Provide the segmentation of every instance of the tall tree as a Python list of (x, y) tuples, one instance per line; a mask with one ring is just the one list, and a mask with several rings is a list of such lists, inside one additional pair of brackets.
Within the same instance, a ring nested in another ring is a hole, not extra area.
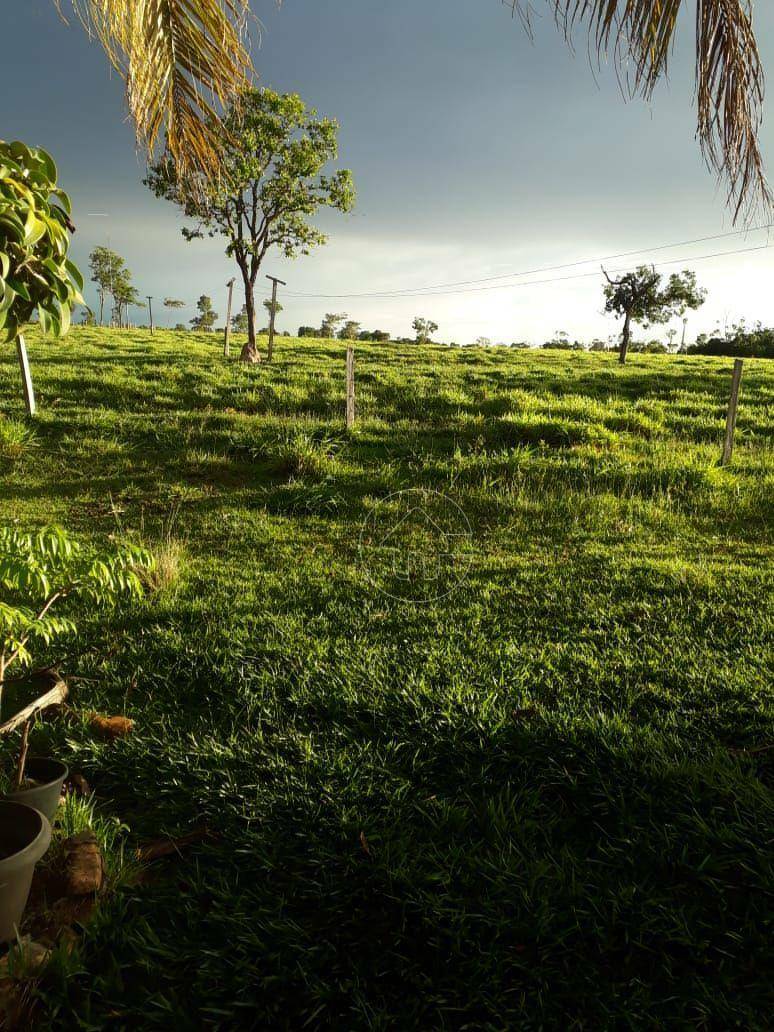
[(128, 326), (128, 310), (130, 306), (137, 306), (144, 305), (137, 289), (132, 282), (132, 274), (121, 258), (120, 263), (112, 278), (110, 289), (113, 300), (113, 321), (120, 329)]
[(626, 274), (618, 279), (613, 279), (605, 272), (607, 282), (604, 288), (605, 311), (622, 316), (624, 320), (618, 361), (625, 363), (631, 335), (631, 322), (663, 324), (690, 309), (696, 309), (704, 303), (706, 291), (697, 287), (695, 272), (688, 270), (671, 275), (665, 286), (662, 286), (662, 277), (653, 267), (641, 266), (634, 271)]
[(104, 302), (107, 295), (113, 293), (113, 285), (118, 279), (125, 266), (124, 260), (115, 252), (104, 246), (96, 246), (89, 256), (89, 265), (91, 273), (91, 279), (96, 285), (100, 304), (99, 311), (99, 325), (103, 325), (104, 311)]
[(336, 338), (338, 325), (347, 319), (347, 313), (327, 313), (323, 319), (319, 335), (323, 338)]
[(165, 307), (170, 310), (177, 310), (185, 307), (185, 302), (181, 300), (169, 297), (165, 297), (163, 303)]
[(412, 327), (415, 331), (417, 343), (425, 343), (429, 341), (434, 333), (439, 329), (439, 325), (432, 320), (420, 317), (416, 317), (412, 323)]
[(205, 332), (212, 332), (217, 318), (217, 314), (212, 307), (212, 301), (210, 297), (202, 294), (197, 301), (197, 309), (199, 314), (190, 321), (194, 330)]
[(247, 90), (226, 117), (219, 140), (223, 175), (216, 181), (200, 175), (182, 175), (170, 152), (151, 168), (146, 182), (156, 195), (180, 205), (188, 217), (196, 220), (195, 228), (182, 231), (188, 240), (219, 234), (227, 239), (226, 254), (234, 257), (243, 279), (248, 317), (248, 338), (241, 355), (243, 361), (259, 361), (256, 339), (254, 287), (262, 264), (271, 247), (279, 248), (286, 258), (309, 253), (313, 247), (325, 243), (328, 238), (308, 221), (323, 206), (349, 212), (355, 200), (351, 172), (343, 170), (325, 176), (321, 170), (337, 156), (338, 123), (330, 119), (319, 119), (296, 94), (279, 94), (266, 88)]
[(340, 331), (339, 336), (341, 340), (357, 340), (360, 333), (361, 324), (353, 320), (348, 320)]

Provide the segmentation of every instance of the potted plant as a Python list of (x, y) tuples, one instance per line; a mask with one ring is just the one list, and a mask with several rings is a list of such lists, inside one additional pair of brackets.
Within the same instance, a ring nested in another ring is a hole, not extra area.
[(29, 893), (35, 865), (47, 850), (51, 839), (51, 827), (47, 818), (37, 810), (17, 802), (0, 799), (0, 942), (7, 942), (16, 938)]
[[(67, 698), (67, 686), (54, 670), (43, 671), (35, 677), (8, 678), (9, 668), (30, 665), (32, 643), (41, 641), (48, 645), (58, 636), (78, 630), (73, 617), (59, 613), (66, 601), (77, 596), (92, 607), (113, 605), (122, 595), (138, 596), (142, 589), (137, 569), (151, 566), (150, 556), (143, 549), (127, 544), (106, 553), (84, 549), (59, 528), (48, 528), (36, 533), (24, 533), (13, 527), (0, 527), (0, 728), (0, 736), (21, 729), (21, 746), (12, 763), (0, 774), (0, 939), (12, 937), (26, 902), (34, 865), (49, 845), (51, 834), (49, 820), (54, 816), (68, 767), (57, 759), (27, 756), (31, 721), (35, 714)], [(26, 687), (27, 700), (19, 687)]]
[[(0, 799), (21, 803), (40, 811), (49, 821), (53, 820), (62, 792), (63, 785), (69, 773), (68, 765), (59, 760), (48, 757), (27, 757), (30, 726), (30, 720), (26, 720), (23, 725), (20, 749), (13, 773), (0, 769)], [(66, 687), (63, 682), (58, 682), (61, 686), (59, 693), (62, 699), (66, 696)]]

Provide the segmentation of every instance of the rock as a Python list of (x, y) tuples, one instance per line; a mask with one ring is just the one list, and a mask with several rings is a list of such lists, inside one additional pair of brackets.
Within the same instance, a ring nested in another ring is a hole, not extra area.
[(93, 831), (87, 830), (69, 838), (63, 843), (64, 859), (64, 880), (65, 890), (68, 896), (84, 896), (96, 893), (101, 889), (104, 876), (103, 858)]
[(101, 737), (109, 741), (114, 741), (119, 738), (125, 737), (131, 733), (134, 727), (134, 721), (128, 718), (121, 716), (106, 716), (94, 713), (90, 717), (90, 727)]

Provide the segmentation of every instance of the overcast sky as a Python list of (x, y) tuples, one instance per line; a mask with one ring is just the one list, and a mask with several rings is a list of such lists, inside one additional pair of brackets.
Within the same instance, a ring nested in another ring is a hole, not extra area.
[[(368, 293), (474, 280), (645, 248), (642, 254), (608, 263), (615, 269), (647, 260), (670, 263), (663, 272), (691, 266), (709, 291), (708, 303), (689, 322), (689, 337), (737, 317), (774, 323), (774, 249), (705, 260), (698, 256), (768, 243), (766, 231), (653, 252), (650, 248), (733, 231), (723, 194), (703, 164), (694, 138), (692, 10), (683, 21), (670, 79), (651, 104), (623, 103), (612, 70), (593, 76), (582, 43), (574, 57), (562, 43), (548, 15), (536, 18), (532, 42), (499, 0), (286, 0), (280, 9), (268, 0), (253, 0), (264, 29), (253, 50), (260, 83), (293, 92), (341, 123), (340, 164), (354, 172), (359, 197), (353, 215), (327, 214), (317, 221), (330, 235), (329, 245), (294, 263), (270, 256), (264, 270), (288, 280), (288, 291), (322, 295)], [(93, 245), (105, 242), (127, 259), (140, 292), (185, 299), (190, 308), (173, 314), (174, 321), (190, 318), (198, 294), (209, 293), (223, 318), (226, 281), (234, 272), (219, 241), (185, 243), (176, 209), (154, 198), (141, 183), (144, 169), (125, 117), (121, 83), (109, 74), (105, 57), (76, 25), (63, 26), (51, 0), (6, 1), (2, 14), (3, 60), (0, 64), (3, 136), (48, 148), (76, 205), (74, 256), (83, 267)], [(285, 295), (280, 327), (295, 332), (299, 324), (319, 325), (325, 311), (346, 312), (365, 326), (407, 336), (415, 314), (434, 318), (445, 341), (468, 342), (483, 334), (495, 341), (542, 340), (561, 329), (583, 339), (608, 336), (616, 327), (602, 310), (599, 260), (587, 265), (503, 282), (508, 287), (422, 297), (317, 299)], [(774, 8), (756, 5), (756, 27), (767, 67), (774, 68)], [(593, 275), (527, 287), (529, 280), (574, 276)]]

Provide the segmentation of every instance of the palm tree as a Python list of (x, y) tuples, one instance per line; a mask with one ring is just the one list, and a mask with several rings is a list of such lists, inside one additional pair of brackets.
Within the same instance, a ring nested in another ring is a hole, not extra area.
[[(679, 17), (690, 6), (695, 10), (698, 135), (706, 163), (725, 180), (735, 216), (771, 202), (758, 141), (764, 94), (764, 77), (752, 23), (752, 0), (543, 0), (553, 11), (561, 31), (571, 44), (576, 27), (583, 27), (599, 60), (609, 55), (615, 64), (624, 93), (649, 98), (667, 71)], [(235, 103), (252, 71), (244, 35), (250, 0), (67, 0), (89, 30), (99, 39), (116, 69), (126, 80), (128, 107), (137, 129), (138, 140), (150, 153), (164, 132), (178, 169), (216, 170), (218, 162), (214, 131), (210, 126), (214, 109)], [(537, 0), (502, 0), (529, 27), (529, 7)], [(63, 0), (52, 0), (60, 9)]]
[[(250, 0), (68, 0), (86, 30), (100, 41), (112, 64), (125, 80), (127, 105), (136, 129), (138, 144), (152, 154), (159, 140), (166, 138), (170, 150), (182, 169), (217, 174), (219, 163), (213, 123), (216, 110), (235, 103), (248, 82), (252, 68), (244, 38)], [(64, 0), (53, 0), (61, 14)]]
[[(590, 50), (600, 60), (609, 56), (615, 65), (624, 95), (651, 97), (659, 81), (666, 76), (680, 14), (690, 7), (695, 9), (696, 43), (696, 91), (698, 111), (697, 134), (707, 165), (725, 180), (735, 220), (744, 210), (749, 216), (759, 204), (769, 208), (773, 198), (766, 181), (758, 139), (764, 99), (764, 76), (752, 22), (752, 0), (647, 0), (544, 0), (553, 9), (558, 26), (571, 45), (576, 27), (580, 26), (589, 34)], [(523, 22), (529, 31), (529, 0), (502, 0)]]

